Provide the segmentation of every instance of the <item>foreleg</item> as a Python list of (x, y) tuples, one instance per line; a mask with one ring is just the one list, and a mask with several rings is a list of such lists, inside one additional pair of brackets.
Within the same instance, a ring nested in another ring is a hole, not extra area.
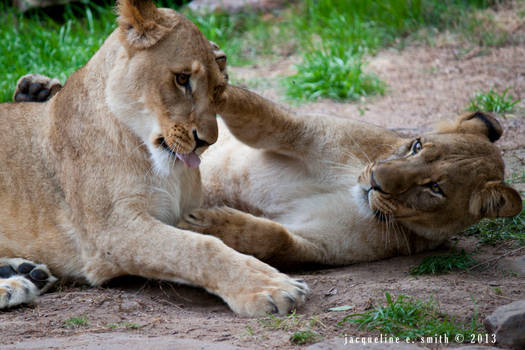
[(228, 246), (242, 253), (252, 255), (275, 266), (282, 267), (288, 267), (305, 262), (313, 262), (320, 261), (322, 254), (321, 249), (314, 244), (290, 232), (280, 224), (264, 218), (257, 217), (229, 207), (214, 207), (216, 208), (194, 210), (177, 225), (183, 228), (218, 237)]

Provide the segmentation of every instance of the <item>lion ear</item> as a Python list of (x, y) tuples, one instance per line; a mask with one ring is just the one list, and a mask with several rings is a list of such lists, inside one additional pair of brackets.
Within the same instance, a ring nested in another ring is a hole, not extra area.
[(120, 39), (123, 44), (129, 47), (141, 50), (146, 49), (154, 45), (168, 33), (169, 29), (159, 24), (160, 13), (154, 4), (151, 0), (119, 0), (117, 6), (118, 20), (120, 32)]
[(492, 181), (485, 184), (484, 188), (477, 192), (471, 197), (469, 211), (474, 215), (480, 217), (496, 218), (497, 217), (511, 217), (520, 213), (522, 209), (522, 200), (518, 192), (504, 182), (500, 182)]
[(438, 132), (443, 133), (452, 133), (475, 134), (487, 137), (489, 141), (494, 142), (500, 138), (503, 132), (503, 128), (493, 115), (489, 114), (489, 113), (477, 111), (478, 112), (470, 112), (460, 115), (456, 120), (452, 121), (443, 122), (438, 125)]

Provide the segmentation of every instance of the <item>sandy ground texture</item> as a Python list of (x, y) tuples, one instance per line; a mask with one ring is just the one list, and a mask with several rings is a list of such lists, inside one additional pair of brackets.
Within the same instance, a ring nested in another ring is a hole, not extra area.
[[(254, 349), (277, 348), (290, 349), (299, 347), (288, 340), (295, 331), (309, 329), (320, 335), (316, 340), (343, 339), (345, 334), (362, 335), (374, 334), (348, 324), (338, 325), (346, 314), (367, 310), (371, 305), (383, 303), (385, 291), (395, 295), (403, 294), (425, 300), (434, 298), (442, 311), (454, 316), (459, 321), (467, 322), (477, 312), (481, 320), (497, 307), (525, 297), (525, 280), (498, 266), (499, 257), (525, 254), (505, 245), (497, 247), (482, 247), (474, 256), (482, 265), (472, 271), (436, 276), (413, 277), (408, 270), (422, 261), (425, 256), (446, 252), (448, 248), (424, 254), (338, 268), (296, 271), (291, 274), (303, 278), (311, 286), (312, 294), (305, 306), (280, 323), (271, 318), (247, 319), (234, 316), (221, 300), (200, 289), (137, 278), (119, 279), (101, 288), (62, 284), (30, 305), (0, 312), (0, 348), (4, 349), (133, 349), (137, 348), (228, 349), (239, 347)], [(428, 129), (439, 119), (452, 117), (462, 111), (475, 91), (495, 87), (498, 91), (510, 86), (509, 92), (519, 98), (525, 98), (525, 46), (521, 40), (496, 48), (475, 48), (459, 55), (459, 46), (445, 42), (434, 46), (411, 46), (403, 50), (387, 49), (373, 57), (368, 68), (388, 84), (388, 93), (383, 97), (366, 98), (356, 103), (338, 103), (326, 100), (296, 106), (300, 112), (319, 112), (357, 118), (414, 135)], [(234, 79), (271, 98), (280, 99), (279, 78), (294, 71), (295, 57), (288, 57), (255, 66), (231, 69)], [(522, 173), (525, 168), (525, 105), (522, 101), (514, 113), (501, 119), (506, 132), (498, 143), (504, 152), (508, 176)], [(472, 252), (476, 247), (476, 240), (460, 236), (458, 246)], [(76, 317), (85, 317), (85, 322), (75, 326), (70, 320)], [(329, 311), (330, 307), (351, 306), (348, 311)], [(518, 37), (523, 38), (523, 26), (512, 29)], [(524, 184), (517, 183), (517, 187), (524, 191)]]

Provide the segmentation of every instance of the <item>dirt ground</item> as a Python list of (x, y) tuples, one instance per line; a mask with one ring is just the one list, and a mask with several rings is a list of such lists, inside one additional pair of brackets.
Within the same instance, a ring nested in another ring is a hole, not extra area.
[[(408, 274), (410, 268), (436, 252), (338, 268), (293, 271), (292, 275), (303, 278), (312, 289), (312, 294), (305, 306), (297, 310), (294, 321), (288, 320), (278, 328), (270, 319), (245, 319), (233, 315), (221, 300), (200, 289), (137, 278), (123, 278), (101, 288), (64, 284), (40, 298), (33, 304), (0, 313), (0, 348), (23, 341), (68, 337), (81, 334), (108, 334), (151, 337), (167, 336), (202, 340), (224, 346), (228, 344), (249, 348), (298, 348), (288, 340), (290, 335), (297, 330), (310, 328), (322, 336), (318, 340), (342, 337), (346, 334), (365, 335), (371, 334), (348, 324), (338, 327), (338, 322), (348, 313), (363, 311), (373, 303), (383, 303), (385, 291), (395, 295), (403, 294), (425, 300), (433, 296), (442, 311), (466, 322), (477, 312), (482, 319), (497, 307), (525, 297), (525, 280), (497, 267), (498, 258), (511, 252), (509, 246), (493, 247), (484, 246), (475, 255), (476, 260), (487, 263), (474, 271), (436, 276), (415, 277)], [(494, 87), (499, 91), (510, 86), (510, 94), (525, 99), (525, 45), (520, 41), (497, 48), (475, 48), (465, 54), (458, 55), (458, 46), (445, 41), (435, 46), (412, 45), (402, 50), (387, 49), (372, 58), (368, 68), (388, 84), (388, 93), (383, 97), (366, 98), (356, 103), (338, 103), (327, 100), (295, 106), (301, 112), (319, 112), (357, 118), (397, 130), (406, 134), (415, 134), (428, 129), (437, 120), (454, 116), (463, 110), (474, 92)], [(255, 66), (231, 69), (233, 78), (271, 98), (280, 99), (278, 78), (293, 71), (297, 57), (288, 57)], [(508, 175), (521, 174), (525, 168), (525, 105), (522, 101), (514, 114), (500, 119), (505, 128), (504, 136), (498, 143), (504, 153)], [(460, 237), (458, 246), (470, 251), (476, 248), (476, 242), (471, 238)], [(87, 324), (71, 328), (66, 325), (68, 318), (86, 316)], [(352, 305), (351, 311), (329, 311), (330, 307)], [(525, 29), (516, 26), (516, 35), (523, 37)], [(523, 194), (525, 184), (517, 184)], [(523, 250), (514, 254), (525, 254)]]

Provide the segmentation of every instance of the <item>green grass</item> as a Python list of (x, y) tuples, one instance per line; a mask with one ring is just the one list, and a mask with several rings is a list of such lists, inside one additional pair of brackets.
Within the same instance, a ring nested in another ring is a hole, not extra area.
[(490, 88), (489, 92), (482, 92), (480, 91), (476, 92), (467, 108), (470, 111), (485, 111), (498, 113), (502, 113), (509, 112), (513, 110), (515, 105), (521, 101), (518, 99), (516, 99), (508, 93), (509, 87), (502, 91), (504, 92), (499, 93)]
[[(289, 98), (301, 100), (314, 100), (321, 97), (343, 100), (384, 93), (385, 85), (375, 76), (364, 69), (368, 55), (373, 54), (380, 48), (413, 34), (420, 28), (454, 29), (474, 32), (483, 26), (474, 20), (469, 27), (461, 26), (462, 18), (469, 18), (474, 9), (490, 6), (494, 1), (484, 0), (411, 0), (373, 0), (369, 1), (305, 0), (283, 11), (264, 16), (254, 13), (228, 15), (223, 13), (202, 14), (193, 12), (186, 8), (180, 10), (191, 19), (209, 39), (217, 42), (227, 54), (229, 65), (240, 65), (253, 63), (263, 55), (281, 55), (295, 53), (302, 56), (303, 60), (297, 67), (297, 74), (283, 81)], [(49, 18), (40, 11), (33, 11), (23, 15), (16, 12), (4, 1), (0, 6), (0, 66), (7, 68), (0, 71), (0, 102), (10, 101), (18, 78), (29, 72), (57, 77), (63, 82), (74, 71), (85, 64), (116, 26), (112, 5), (80, 4), (66, 5), (63, 13), (58, 20)], [(174, 0), (160, 0), (160, 6), (176, 7)]]
[(135, 323), (126, 322), (122, 322), (120, 323), (111, 323), (107, 324), (107, 327), (110, 328), (118, 328), (135, 329), (139, 329), (141, 326)]
[(65, 321), (64, 322), (64, 326), (67, 328), (78, 328), (88, 326), (88, 323), (87, 318), (84, 314), (83, 316), (76, 317), (72, 317)]
[[(73, 4), (65, 5), (63, 14), (54, 19), (39, 11), (32, 11), (28, 14), (20, 14), (5, 3), (0, 3), (0, 67), (5, 67), (0, 72), (0, 102), (11, 101), (18, 78), (28, 73), (38, 73), (57, 78), (63, 83), (69, 75), (84, 65), (103, 43), (106, 38), (116, 27), (116, 17), (111, 4), (104, 5), (88, 4)], [(186, 9), (182, 12), (198, 26), (208, 39), (215, 41), (227, 52), (229, 64), (238, 65), (250, 63), (263, 52), (270, 50), (272, 45), (270, 41), (272, 24), (263, 20), (257, 15), (197, 14)], [(170, 1), (163, 1), (164, 6), (169, 5), (174, 6)]]
[(440, 274), (445, 274), (454, 271), (458, 271), (465, 270), (477, 264), (472, 255), (462, 250), (458, 254), (453, 248), (450, 253), (446, 254), (427, 257), (418, 265), (414, 267), (410, 270), (410, 274), (415, 275), (424, 275), (429, 274), (433, 275)]
[[(70, 5), (65, 6), (64, 23), (59, 23), (42, 13), (35, 13), (25, 16), (16, 13), (11, 9), (0, 3), (0, 67), (4, 67), (0, 74), (0, 102), (11, 101), (15, 86), (19, 77), (30, 72), (42, 74), (59, 78), (63, 82), (73, 72), (85, 64), (89, 58), (94, 54), (115, 26), (115, 16), (110, 7), (95, 5), (90, 6)], [(81, 16), (76, 15), (73, 11), (83, 11)]]
[(450, 0), (445, 1), (423, 0), (373, 0), (369, 1), (351, 0), (346, 1), (330, 0), (308, 0), (303, 2), (303, 6), (298, 15), (291, 20), (304, 54), (303, 62), (297, 66), (297, 74), (285, 80), (288, 96), (296, 99), (315, 100), (320, 97), (324, 97), (341, 100), (352, 99), (373, 94), (384, 94), (385, 86), (374, 76), (363, 72), (364, 55), (373, 53), (379, 48), (393, 43), (395, 39), (402, 38), (424, 27), (434, 27), (441, 29), (454, 27), (464, 15), (474, 8), (485, 7), (492, 3), (488, 1), (472, 1)]
[(370, 310), (360, 314), (352, 314), (345, 317), (339, 324), (343, 324), (347, 322), (359, 325), (359, 329), (364, 329), (368, 331), (377, 331), (383, 334), (405, 338), (409, 337), (413, 339), (424, 337), (432, 337), (436, 335), (446, 335), (452, 340), (456, 334), (463, 334), (467, 340), (467, 335), (481, 331), (482, 326), (476, 313), (469, 324), (461, 324), (455, 321), (455, 319), (440, 312), (432, 299), (426, 302), (401, 295), (394, 299), (389, 293), (385, 293), (386, 301), (386, 305), (377, 306)]
[(288, 331), (298, 327), (302, 324), (301, 320), (297, 317), (295, 311), (290, 314), (286, 316), (282, 317), (278, 317), (270, 314), (267, 318), (261, 319), (259, 321), (264, 327), (274, 330), (281, 330)]
[(321, 50), (307, 53), (303, 58), (303, 62), (296, 67), (299, 73), (286, 79), (287, 90), (286, 94), (289, 98), (315, 100), (320, 97), (330, 98), (336, 100), (355, 100), (363, 96), (378, 94), (384, 94), (385, 90), (385, 84), (378, 79), (375, 75), (363, 71), (363, 62), (360, 56), (334, 57), (328, 52)]
[(310, 330), (300, 330), (302, 331), (297, 331), (292, 334), (290, 338), (290, 341), (295, 344), (301, 345), (306, 344), (313, 343), (320, 338), (320, 335)]
[(482, 244), (495, 245), (504, 242), (510, 241), (519, 246), (525, 246), (525, 201), (524, 204), (524, 208), (517, 216), (510, 218), (484, 219), (467, 229), (464, 234), (468, 236), (476, 236)]

